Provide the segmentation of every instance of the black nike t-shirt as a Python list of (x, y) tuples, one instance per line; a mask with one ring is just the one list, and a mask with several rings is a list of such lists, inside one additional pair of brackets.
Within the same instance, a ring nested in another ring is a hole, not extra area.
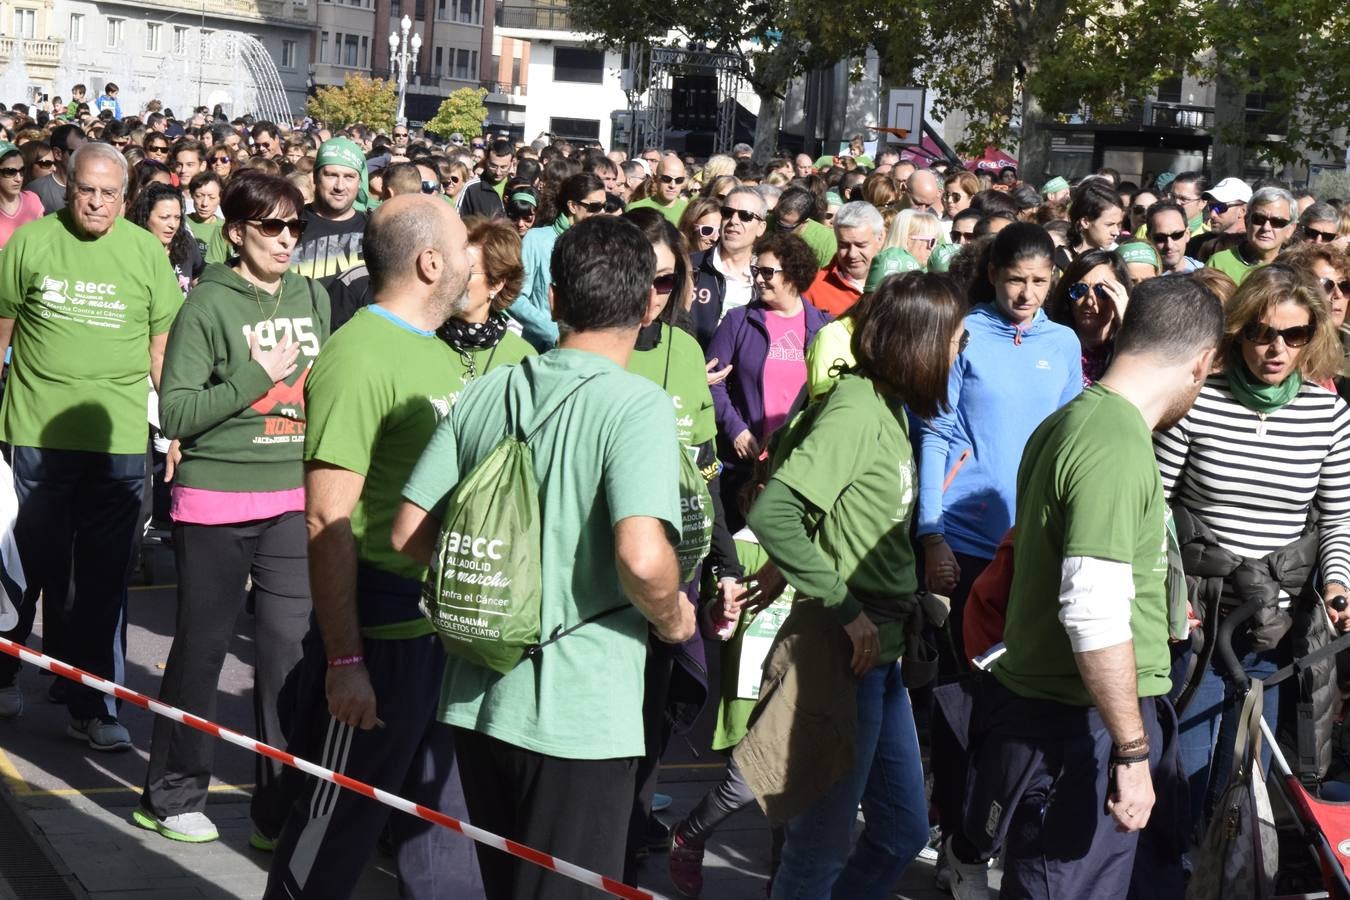
[(306, 206), (300, 218), (306, 223), (306, 229), (292, 257), (292, 270), (304, 276), (317, 280), (327, 289), (339, 274), (355, 266), (363, 264), (363, 237), (368, 217), (358, 211), (345, 220), (335, 221), (319, 216), (311, 206)]

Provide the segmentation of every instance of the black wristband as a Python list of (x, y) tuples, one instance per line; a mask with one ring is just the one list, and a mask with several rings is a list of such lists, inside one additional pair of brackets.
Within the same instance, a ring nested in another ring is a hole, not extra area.
[(1137, 754), (1127, 755), (1122, 755), (1112, 754), (1110, 761), (1111, 766), (1115, 766), (1130, 765), (1140, 763), (1147, 763), (1151, 757), (1146, 748), (1143, 752)]

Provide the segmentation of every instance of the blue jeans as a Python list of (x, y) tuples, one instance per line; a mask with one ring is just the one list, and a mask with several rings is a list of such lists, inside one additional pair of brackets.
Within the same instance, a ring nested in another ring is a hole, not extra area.
[[(928, 819), (919, 746), (908, 693), (902, 683), (898, 662), (872, 669), (860, 682), (857, 689), (857, 736), (854, 768), (806, 812), (788, 822), (782, 860), (773, 883), (772, 900), (823, 900), (832, 896), (850, 900), (889, 899), (902, 872), (928, 840)], [(854, 848), (852, 833), (860, 800), (867, 825)]]
[[(1207, 820), (1214, 804), (1226, 786), (1233, 762), (1233, 748), (1243, 696), (1225, 675), (1219, 673), (1217, 655), (1203, 673), (1196, 673), (1200, 683), (1179, 720), (1178, 741), (1184, 773), (1189, 785), (1192, 828), (1197, 827)], [(1243, 640), (1236, 639), (1235, 648), (1244, 670), (1253, 681), (1264, 678), (1274, 673), (1288, 654), (1285, 647), (1258, 653), (1245, 650)], [(1263, 699), (1263, 718), (1274, 732), (1277, 725), (1281, 689), (1278, 685), (1266, 690)], [(1268, 771), (1270, 760), (1269, 746), (1263, 746), (1263, 767)], [(1176, 664), (1183, 668), (1189, 662), (1189, 654), (1182, 654)]]

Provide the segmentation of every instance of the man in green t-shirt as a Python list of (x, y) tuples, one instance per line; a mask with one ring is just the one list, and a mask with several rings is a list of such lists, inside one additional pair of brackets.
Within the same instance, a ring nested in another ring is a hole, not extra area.
[[(120, 217), (128, 174), (125, 158), (108, 144), (83, 144), (72, 156), (65, 210), (19, 227), (0, 256), (0, 359), (13, 342), (13, 356), (0, 415), (0, 438), (13, 446), (12, 464), (20, 507), (15, 532), (27, 581), (19, 625), (3, 636), (22, 643), (29, 637), (39, 595), (44, 596), (44, 651), (104, 678), (116, 680), (124, 665), (127, 586), (142, 502), (150, 381), (158, 385), (167, 334), (183, 298), (163, 248), (153, 236)], [(129, 749), (131, 736), (117, 718), (118, 702), (82, 685), (70, 685), (66, 700), (71, 717), (66, 733), (98, 750)], [(0, 718), (20, 714), (23, 698), (16, 683), (19, 663), (7, 657), (0, 664)], [(62, 614), (72, 575), (76, 590), (68, 625)]]
[[(448, 730), (435, 726), (439, 686), (445, 665), (444, 649), (417, 607), (426, 567), (393, 551), (390, 533), (401, 489), (460, 386), (460, 362), (435, 332), (462, 302), (470, 274), (465, 230), (453, 208), (432, 195), (400, 195), (381, 205), (371, 218), (364, 249), (374, 299), (325, 344), (306, 381), (305, 482), (312, 598), (317, 628), (310, 630), (297, 674), (297, 709), (287, 743), (292, 752), (376, 786), (459, 816), (463, 807)], [(350, 895), (389, 817), (387, 806), (311, 779), (300, 792), (278, 840), (265, 896), (269, 900), (323, 900)], [(414, 898), (472, 895), (479, 891), (471, 846), (446, 829), (391, 826), (402, 896)], [(452, 888), (446, 888), (447, 873), (457, 873)]]
[(689, 201), (682, 196), (688, 179), (686, 167), (679, 157), (673, 154), (665, 154), (655, 169), (651, 186), (651, 194), (647, 197), (629, 204), (628, 209), (649, 207), (657, 209), (673, 224), (677, 226)]
[[(569, 629), (565, 636), (503, 675), (458, 657), (447, 664), (440, 719), (453, 727), (470, 818), (476, 825), (616, 879), (622, 875), (637, 759), (645, 752), (642, 709), (648, 631), (670, 644), (686, 641), (694, 633), (694, 607), (678, 593), (678, 569), (672, 543), (681, 526), (675, 417), (669, 398), (650, 380), (626, 371), (649, 300), (656, 258), (644, 234), (627, 219), (595, 215), (564, 231), (553, 250), (553, 311), (563, 334), (558, 348), (509, 370), (497, 370), (468, 385), (409, 479), (394, 530), (394, 542), (420, 564), (431, 560), (445, 498), (505, 434), (507, 409), (513, 410), (532, 450), (542, 520), (540, 634)], [(478, 858), (489, 897), (575, 897), (578, 889), (545, 870), (485, 849)]]
[(1235, 247), (1217, 252), (1209, 258), (1208, 267), (1220, 270), (1240, 285), (1250, 272), (1273, 261), (1292, 238), (1297, 227), (1298, 216), (1295, 198), (1284, 188), (1269, 186), (1258, 190), (1251, 196), (1245, 238)]
[[(1159, 279), (1136, 286), (1116, 343), (1115, 358), (1101, 381), (1044, 421), (1027, 442), (1018, 478), (1015, 552), (1002, 655), (977, 695), (970, 725), (973, 783), (967, 795), (964, 821), (948, 843), (956, 897), (988, 896), (986, 861), (1006, 837), (1004, 896), (1043, 898), (1126, 896), (1137, 852), (1147, 863), (1153, 896), (1180, 896), (1183, 836), (1166, 833), (1187, 790), (1179, 768), (1168, 699), (1170, 666), (1165, 504), (1151, 439), (1152, 430), (1169, 428), (1183, 417), (1199, 392), (1222, 336), (1223, 309), (1209, 290), (1188, 279)], [(1145, 848), (1139, 836), (1156, 804), (1159, 812)]]

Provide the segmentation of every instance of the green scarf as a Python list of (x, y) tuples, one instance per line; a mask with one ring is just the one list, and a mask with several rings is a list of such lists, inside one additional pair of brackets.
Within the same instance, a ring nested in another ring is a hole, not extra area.
[(1273, 385), (1258, 380), (1250, 374), (1245, 364), (1239, 362), (1225, 368), (1225, 378), (1230, 389), (1241, 405), (1259, 414), (1266, 415), (1283, 408), (1297, 395), (1303, 384), (1302, 375), (1296, 370), (1281, 383)]
[(565, 214), (560, 213), (553, 223), (553, 227), (555, 231), (559, 236), (570, 227), (570, 221)]

